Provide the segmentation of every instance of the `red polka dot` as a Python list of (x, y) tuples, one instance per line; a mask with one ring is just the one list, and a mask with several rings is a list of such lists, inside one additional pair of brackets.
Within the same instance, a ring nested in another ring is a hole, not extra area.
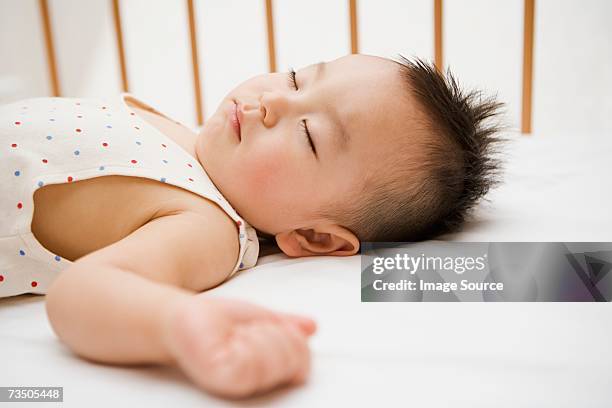
[(48, 163), (48, 160), (46, 159), (42, 159), (43, 164), (44, 163)]
[(20, 209), (24, 206), (23, 205), (20, 201), (17, 205), (17, 208)]
[(237, 222), (236, 220), (236, 224), (239, 226), (242, 225), (241, 221), (239, 220)]
[(18, 144), (14, 143), (10, 145), (12, 146), (11, 147), (15, 148), (18, 146), (16, 145)]
[(162, 143), (162, 145), (161, 143), (162, 147), (166, 148), (167, 146), (166, 145)]
[(190, 181), (193, 181), (193, 179), (191, 178), (187, 179)]
[(72, 176), (68, 176), (67, 179), (68, 182), (72, 182), (73, 181), (73, 177)]
[(22, 123), (18, 121), (17, 121), (13, 123), (15, 123), (15, 125), (19, 125)]
[(105, 142), (103, 143), (102, 144), (103, 147), (107, 147), (108, 145), (109, 144)]
[(187, 164), (189, 167), (193, 167), (192, 164), (188, 163)]
[(32, 287), (37, 287), (38, 283), (36, 281), (32, 281), (31, 284)]
[(0, 282), (3, 282), (4, 280), (4, 276), (2, 275), (0, 275)]
[(75, 131), (80, 133), (82, 130), (78, 128), (76, 129), (75, 130)]
[(138, 161), (133, 159), (132, 158), (131, 163), (136, 164), (137, 162)]

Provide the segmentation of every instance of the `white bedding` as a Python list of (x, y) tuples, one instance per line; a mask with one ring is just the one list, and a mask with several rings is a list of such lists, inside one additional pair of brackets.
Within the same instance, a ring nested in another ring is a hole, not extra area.
[[(140, 368), (113, 367), (93, 364), (75, 357), (55, 338), (45, 317), (43, 297), (29, 296), (0, 300), (0, 386), (64, 386), (64, 403), (44, 406), (136, 406), (165, 407), (260, 405), (301, 407), (332, 406), (522, 407), (612, 407), (612, 349), (609, 345), (612, 333), (612, 310), (609, 303), (360, 303), (360, 257), (291, 259), (277, 253), (260, 259), (258, 265), (208, 293), (215, 296), (230, 296), (253, 301), (272, 308), (311, 315), (318, 321), (319, 331), (312, 339), (313, 369), (309, 382), (300, 388), (286, 389), (240, 404), (212, 398), (193, 387), (178, 370), (158, 367)], [(505, 184), (490, 193), (490, 203), (484, 203), (462, 231), (439, 239), (482, 241), (612, 241), (611, 191), (610, 186), (612, 137), (544, 137), (536, 136), (517, 138), (509, 148)]]

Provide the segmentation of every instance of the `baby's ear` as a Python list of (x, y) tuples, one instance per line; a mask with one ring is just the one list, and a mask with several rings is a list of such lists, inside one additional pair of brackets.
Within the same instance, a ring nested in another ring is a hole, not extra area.
[(292, 230), (280, 233), (275, 236), (278, 247), (287, 255), (291, 257), (317, 256), (320, 255), (343, 256), (348, 256), (356, 254), (359, 250), (360, 244), (356, 236), (350, 230), (334, 224), (328, 224), (326, 225), (318, 225), (312, 228)]

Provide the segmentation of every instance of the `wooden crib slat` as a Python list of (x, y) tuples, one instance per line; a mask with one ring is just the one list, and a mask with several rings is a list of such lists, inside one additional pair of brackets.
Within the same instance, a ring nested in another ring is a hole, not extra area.
[(119, 0), (112, 0), (113, 10), (113, 15), (116, 37), (117, 44), (117, 48), (119, 59), (123, 92), (129, 92), (129, 89), (126, 64), (122, 29), (120, 9), (119, 4)]
[(532, 120), (532, 98), (533, 76), (533, 56), (534, 26), (535, 0), (524, 0), (524, 33), (523, 56), (523, 70), (522, 101), (521, 130), (524, 135), (531, 134)]
[(351, 50), (351, 54), (358, 54), (358, 39), (357, 16), (357, 0), (349, 0), (349, 12), (350, 28)]
[(276, 72), (276, 56), (274, 34), (273, 8), (272, 0), (265, 0), (266, 16), (267, 29), (268, 51), (269, 68), (269, 72)]
[(47, 63), (51, 84), (52, 96), (57, 97), (61, 96), (60, 86), (57, 71), (57, 66), (54, 45), (52, 35), (51, 23), (49, 15), (47, 0), (39, 0), (39, 9), (40, 9), (43, 26), (47, 58)]
[(434, 0), (434, 63), (439, 72), (443, 72), (443, 0)]
[(188, 14), (188, 21), (190, 33), (191, 49), (194, 83), (194, 94), (196, 109), (196, 114), (198, 126), (202, 126), (204, 113), (201, 92), (201, 85), (199, 73), (199, 63), (197, 41), (197, 36), (194, 5), (192, 0), (187, 0)]

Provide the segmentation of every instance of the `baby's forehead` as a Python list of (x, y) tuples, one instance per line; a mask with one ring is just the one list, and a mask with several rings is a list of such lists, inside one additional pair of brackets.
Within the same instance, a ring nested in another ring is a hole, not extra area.
[(354, 140), (354, 146), (357, 160), (367, 161), (372, 163), (376, 169), (376, 162), (385, 168), (400, 166), (406, 161), (417, 161), (422, 157), (429, 139), (430, 132), (426, 122), (410, 114), (410, 110), (406, 109), (395, 115), (389, 116), (379, 110), (374, 109), (369, 117), (356, 118), (350, 132), (351, 140)]
[(399, 68), (399, 64), (394, 61), (381, 57), (357, 54), (346, 56), (327, 63), (333, 81), (342, 86), (346, 97), (371, 107), (381, 106), (388, 111), (393, 111), (393, 106), (406, 101), (410, 102), (410, 90)]
[(374, 55), (362, 54), (349, 54), (338, 58), (329, 62), (342, 62), (347, 61), (359, 63), (364, 64), (374, 64), (393, 66), (396, 62), (388, 58), (378, 56)]
[[(344, 81), (345, 92), (338, 98), (334, 102), (335, 107), (349, 125), (351, 132), (357, 134), (376, 134), (378, 140), (388, 139), (400, 133), (409, 133), (417, 128), (419, 124), (423, 119), (423, 114), (412, 94), (410, 89), (393, 65), (389, 65), (387, 61), (383, 61), (386, 70), (366, 68), (363, 73), (351, 74), (347, 79), (338, 78), (338, 81)], [(373, 64), (380, 66), (380, 60)], [(365, 63), (371, 63), (370, 59)]]

